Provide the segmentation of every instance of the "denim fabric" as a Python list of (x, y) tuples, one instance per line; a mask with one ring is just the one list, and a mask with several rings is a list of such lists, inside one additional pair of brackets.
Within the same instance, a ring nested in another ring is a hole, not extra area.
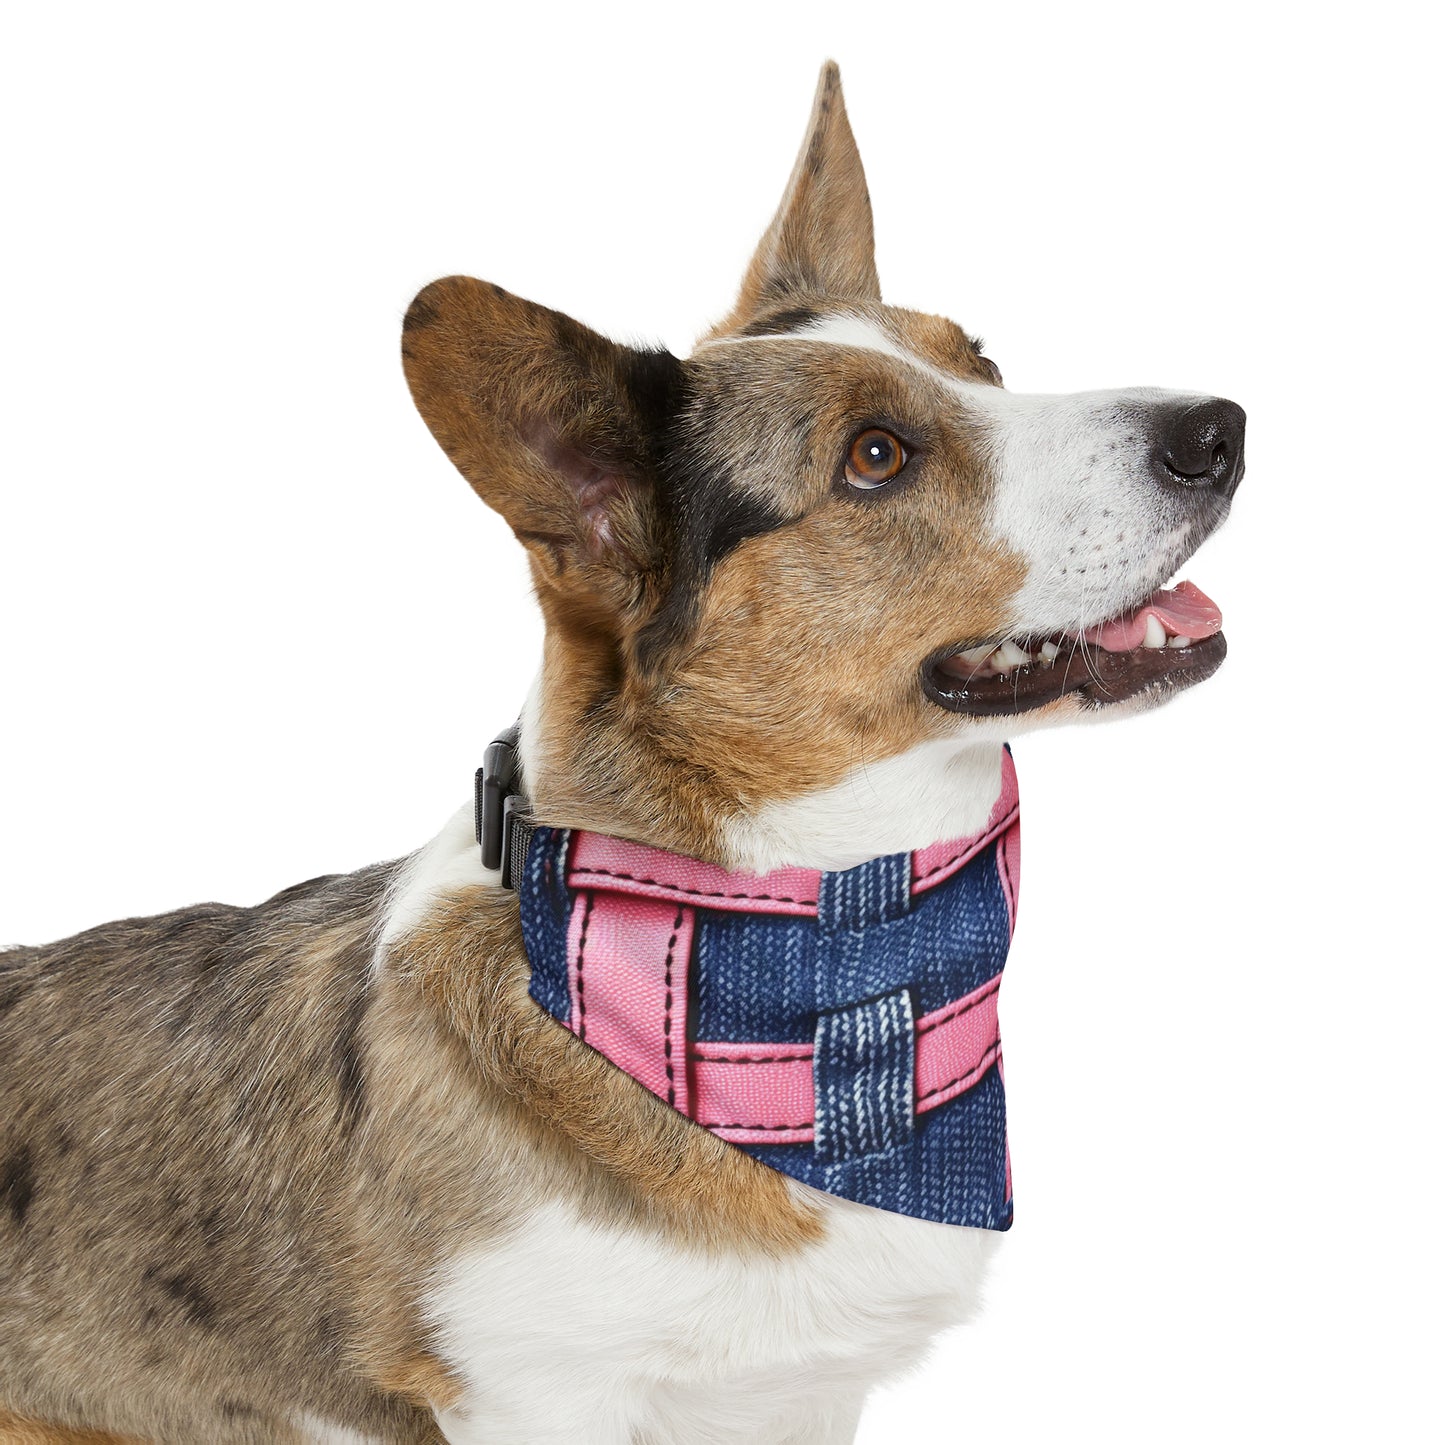
[(910, 990), (903, 989), (885, 997), (822, 1014), (816, 1028), (814, 1057), (816, 1153), (821, 1160), (836, 1162), (887, 1151), (907, 1143), (913, 1131), (915, 1088), (915, 1027)]
[[(825, 933), (823, 919), (700, 911), (696, 951), (693, 1018), (695, 1037), (710, 1040), (812, 1042), (819, 1013), (907, 987), (912, 989), (915, 1017), (939, 1009), (1001, 973), (1010, 944), (1007, 906), (992, 849), (988, 849), (952, 878), (913, 899), (910, 911), (861, 930)], [(832, 882), (849, 874), (825, 874), (819, 911), (829, 903)], [(893, 860), (883, 858), (848, 872), (861, 873)]]
[[(741, 1043), (810, 1043), (815, 1046), (816, 1138), (806, 1144), (736, 1144), (757, 1159), (815, 1188), (873, 1206), (952, 1224), (1007, 1230), (1011, 1222), (1003, 1083), (996, 1064), (961, 1096), (914, 1116), (912, 1023), (981, 987), (1002, 972), (1010, 940), (1009, 912), (992, 845), (947, 880), (911, 897), (911, 855), (877, 858), (851, 870), (821, 875), (817, 918), (698, 910), (689, 988), (689, 1040)], [(564, 878), (568, 834), (541, 827), (532, 842), (520, 888), (523, 932), (532, 969), (531, 996), (562, 1023), (569, 1023), (567, 935), (572, 900)]]
[(1012, 1201), (1008, 1194), (1004, 1094), (999, 1071), (994, 1066), (975, 1087), (940, 1108), (917, 1116), (910, 1140), (886, 1151), (839, 1162), (822, 1159), (813, 1144), (738, 1146), (762, 1162), (820, 1190), (872, 1206), (935, 1221), (1000, 1230), (1008, 1230), (1012, 1221)]
[(530, 991), (533, 998), (560, 1022), (569, 1023), (571, 1009), (568, 984), (567, 929), (571, 902), (563, 873), (567, 839), (567, 831), (540, 827), (531, 840), (523, 876), (518, 888), (524, 941), (532, 967)]

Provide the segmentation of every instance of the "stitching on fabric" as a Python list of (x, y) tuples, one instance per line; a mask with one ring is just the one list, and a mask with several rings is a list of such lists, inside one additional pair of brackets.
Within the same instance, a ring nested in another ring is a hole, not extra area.
[(577, 1034), (578, 1038), (585, 1042), (586, 1021), (586, 1009), (583, 970), (588, 929), (595, 901), (595, 894), (588, 892), (579, 938), (576, 976), (579, 1023)]
[[(956, 1077), (917, 1097), (916, 1105), (921, 1105), (975, 1076), (979, 1078), (997, 1063), (1000, 1050), (1000, 1039), (996, 1038), (988, 1046), (983, 1057), (978, 1064)], [(730, 1123), (698, 1119), (698, 1123), (707, 1128), (742, 1129), (768, 1132), (801, 1131), (816, 1127), (816, 1121), (799, 1124), (776, 1125), (734, 1122)]]
[(980, 1077), (997, 1061), (1001, 1041), (996, 1037), (986, 1051), (982, 1060), (972, 1069), (918, 1097), (916, 1103), (920, 1105), (925, 1103), (930, 1099), (965, 1081), (974, 1076)]
[(998, 841), (997, 848), (999, 869), (1005, 892), (1011, 926), (1016, 916), (1018, 896), (1016, 882), (1009, 864), (1007, 843), (1008, 833), (1005, 832)]
[(1001, 831), (1006, 829), (1019, 814), (1016, 806), (995, 828), (990, 829), (970, 840), (956, 853), (924, 874), (919, 875), (912, 880), (914, 884), (920, 884), (935, 876), (953, 865), (973, 851), (979, 851)]
[(777, 901), (816, 907), (817, 900), (813, 898), (799, 898), (764, 893), (715, 891), (690, 888), (651, 878), (598, 867), (584, 867), (577, 871), (583, 876), (596, 875), (663, 888), (690, 896), (739, 900)]
[[(799, 1063), (810, 1062), (813, 1057), (811, 1053), (802, 1055), (758, 1055), (736, 1056), (707, 1053), (703, 1048), (694, 1048), (693, 1056), (699, 1060), (719, 1064)], [(998, 992), (1001, 978), (995, 978), (987, 992), (977, 998), (957, 1004), (937, 1019), (916, 1024), (916, 1033), (920, 1037), (984, 1004)]]
[(665, 987), (663, 1051), (667, 1084), (667, 1104), (676, 1107), (676, 1093), (672, 1038), (673, 982), (673, 965), (675, 949), (684, 919), (683, 907), (679, 906), (673, 925), (673, 931), (668, 943), (665, 964)]
[(692, 1056), (701, 1061), (724, 1064), (796, 1063), (811, 1064), (813, 1056), (810, 1048), (809, 1054), (744, 1056), (733, 1056), (709, 1054), (695, 1048)]
[(742, 1129), (771, 1132), (796, 1131), (804, 1131), (815, 1128), (814, 1120), (803, 1123), (776, 1125), (744, 1123), (726, 1123), (699, 1119), (695, 1121), (705, 1128)]
[(975, 999), (968, 1001), (961, 1001), (955, 1005), (946, 1013), (935, 1020), (917, 1024), (917, 1031), (920, 1037), (984, 1004), (998, 992), (1001, 980), (1001, 975), (993, 980), (986, 993)]

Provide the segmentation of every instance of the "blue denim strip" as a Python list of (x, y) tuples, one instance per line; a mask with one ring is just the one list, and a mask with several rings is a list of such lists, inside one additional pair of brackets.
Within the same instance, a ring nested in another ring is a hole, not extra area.
[(912, 854), (902, 853), (876, 858), (846, 871), (823, 873), (820, 879), (818, 906), (818, 927), (824, 935), (864, 931), (870, 926), (906, 916), (911, 906)]
[(998, 1230), (1009, 1229), (1013, 1209), (1006, 1185), (1005, 1102), (999, 1071), (995, 1067), (971, 1090), (939, 1108), (918, 1116), (906, 1147), (843, 1161), (820, 1160), (813, 1144), (737, 1146), (760, 1161), (814, 1188), (868, 1205), (939, 1222)]
[(879, 1153), (908, 1141), (914, 1126), (915, 1025), (910, 991), (904, 989), (890, 995), (821, 1015), (814, 1040), (815, 1150), (821, 1159), (836, 1161)]
[(981, 986), (1003, 969), (1008, 949), (1008, 912), (993, 852), (989, 850), (957, 874), (914, 898), (907, 917), (871, 926), (862, 936), (850, 933), (823, 935), (814, 919), (698, 911), (695, 1030), (698, 1038), (744, 1042), (763, 1039), (811, 1044), (819, 1013), (910, 986), (916, 1014), (919, 1018)]
[(518, 894), (524, 941), (531, 969), (530, 991), (533, 998), (564, 1025), (571, 1019), (571, 1006), (568, 982), (567, 931), (571, 900), (563, 874), (568, 836), (565, 830), (538, 828), (532, 837)]

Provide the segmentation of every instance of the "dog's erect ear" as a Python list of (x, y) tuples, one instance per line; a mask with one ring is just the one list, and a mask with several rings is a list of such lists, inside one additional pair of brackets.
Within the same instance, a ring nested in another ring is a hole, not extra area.
[(872, 211), (862, 164), (845, 110), (838, 67), (831, 60), (823, 66), (805, 139), (779, 208), (750, 263), (734, 311), (711, 335), (735, 333), (759, 316), (811, 298), (876, 302), (882, 300), (875, 266)]
[(638, 598), (640, 581), (661, 563), (658, 475), (661, 439), (680, 400), (682, 364), (665, 350), (644, 351), (617, 344), (564, 315), (472, 278), (450, 277), (428, 285), (413, 301), (404, 321), (402, 348), (405, 373), (417, 407), (439, 444), (483, 499), (503, 515), (537, 562), (541, 580), (590, 591), (617, 609)]

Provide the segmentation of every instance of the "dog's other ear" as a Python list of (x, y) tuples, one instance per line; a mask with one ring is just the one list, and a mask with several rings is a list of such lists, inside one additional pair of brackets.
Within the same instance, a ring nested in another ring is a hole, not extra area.
[(449, 277), (425, 287), (411, 304), (402, 327), (404, 370), (416, 405), (437, 441), (484, 501), (500, 512), (533, 556), (539, 586), (554, 585), (576, 599), (585, 592), (615, 611), (636, 604), (662, 556), (658, 474), (662, 437), (680, 401), (682, 364), (666, 350), (646, 351), (615, 343), (566, 316), (469, 277)]
[(830, 60), (822, 68), (806, 136), (779, 208), (752, 259), (733, 312), (710, 335), (719, 336), (737, 332), (764, 314), (806, 305), (807, 298), (875, 302), (882, 300), (875, 266), (872, 210), (862, 163), (845, 110), (838, 66)]

